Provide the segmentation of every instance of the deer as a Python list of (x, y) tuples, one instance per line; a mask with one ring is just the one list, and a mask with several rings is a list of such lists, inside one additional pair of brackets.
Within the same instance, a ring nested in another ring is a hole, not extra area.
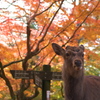
[(84, 49), (85, 49), (83, 45), (77, 46), (67, 46), (65, 49), (63, 48), (59, 45), (55, 43), (52, 43), (52, 47), (54, 51), (57, 55), (62, 56), (63, 60), (64, 64), (63, 62), (62, 72), (62, 76), (64, 83), (64, 90), (65, 100), (100, 100), (100, 77), (98, 76), (91, 76), (93, 75), (86, 76), (84, 72)]

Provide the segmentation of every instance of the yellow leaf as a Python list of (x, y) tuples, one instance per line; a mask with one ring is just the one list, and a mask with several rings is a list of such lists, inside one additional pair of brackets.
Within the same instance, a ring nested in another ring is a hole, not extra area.
[(4, 95), (0, 94), (0, 98), (4, 97), (2, 96)]
[(24, 93), (25, 95), (30, 96), (31, 96), (31, 92), (30, 92), (26, 90)]

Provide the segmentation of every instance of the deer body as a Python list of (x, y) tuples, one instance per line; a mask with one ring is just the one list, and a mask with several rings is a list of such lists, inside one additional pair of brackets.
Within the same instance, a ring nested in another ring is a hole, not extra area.
[(71, 47), (69, 46), (65, 48), (67, 49), (64, 49), (57, 44), (53, 43), (52, 46), (56, 54), (62, 56), (64, 60), (64, 64), (62, 70), (62, 75), (64, 83), (65, 99), (66, 100), (100, 100), (100, 77), (96, 76), (84, 76), (84, 47), (82, 45), (78, 47)]

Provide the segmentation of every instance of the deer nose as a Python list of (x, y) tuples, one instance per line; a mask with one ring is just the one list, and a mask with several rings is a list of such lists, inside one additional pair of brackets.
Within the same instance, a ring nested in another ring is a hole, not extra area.
[(81, 67), (81, 61), (79, 60), (75, 60), (75, 64), (77, 67)]

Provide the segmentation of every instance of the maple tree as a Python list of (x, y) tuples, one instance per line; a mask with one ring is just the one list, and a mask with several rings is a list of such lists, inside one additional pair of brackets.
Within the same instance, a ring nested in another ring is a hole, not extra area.
[[(51, 64), (53, 70), (61, 71), (61, 65), (62, 59), (55, 55), (52, 49), (51, 45), (53, 42), (57, 43), (63, 47), (67, 46), (68, 45), (78, 45), (83, 44), (85, 47), (85, 58), (86, 74), (92, 74), (99, 75), (99, 71), (100, 67), (99, 63), (100, 55), (100, 21), (99, 10), (100, 12), (100, 1), (98, 0), (64, 0), (4, 0), (0, 1), (1, 6), (0, 17), (0, 60), (2, 64), (0, 65), (2, 66), (0, 70), (0, 83), (1, 81), (0, 88), (0, 98), (5, 98), (5, 93), (10, 94), (8, 97), (13, 99), (14, 100), (16, 99), (21, 100), (30, 100), (37, 96), (36, 94), (37, 92), (37, 86), (35, 89), (32, 80), (17, 80), (13, 79), (9, 71), (12, 70), (42, 70), (42, 66), (45, 64)], [(61, 97), (58, 96), (54, 97), (52, 95), (52, 98), (56, 98), (56, 97), (61, 100)], [(54, 86), (58, 84), (59, 83), (54, 83)], [(35, 92), (36, 90), (36, 93), (32, 93)]]

